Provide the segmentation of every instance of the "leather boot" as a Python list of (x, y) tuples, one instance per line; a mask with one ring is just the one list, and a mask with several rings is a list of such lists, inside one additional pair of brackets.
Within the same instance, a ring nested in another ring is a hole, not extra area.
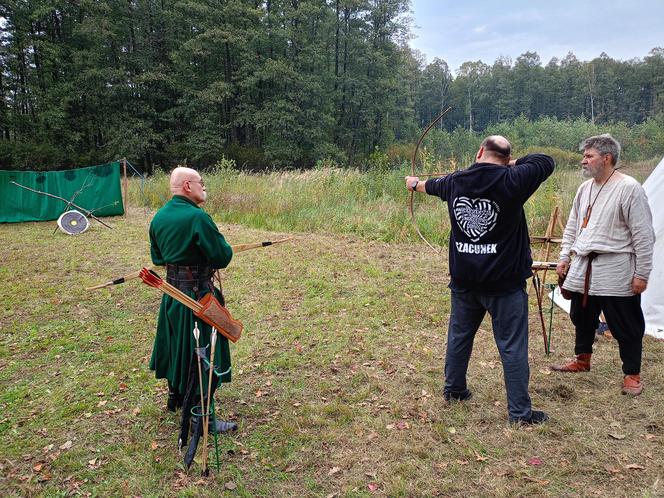
[(191, 437), (187, 451), (184, 458), (184, 463), (188, 469), (191, 465), (195, 456), (199, 442), (203, 433), (203, 428), (202, 417), (192, 417), (191, 426)]
[(182, 406), (182, 397), (179, 393), (178, 390), (170, 386), (169, 387), (168, 398), (167, 403), (167, 407), (168, 411), (174, 412)]
[[(236, 431), (238, 426), (235, 422), (229, 421), (220, 420), (216, 420), (216, 431), (218, 434)], [(213, 420), (210, 417), (208, 428), (209, 432), (212, 433), (214, 432)]]
[(555, 371), (564, 372), (576, 373), (577, 372), (585, 372), (590, 371), (592, 353), (583, 353), (576, 356), (576, 358), (564, 364), (553, 365), (551, 368)]
[(631, 395), (636, 396), (640, 395), (643, 389), (643, 384), (640, 378), (640, 374), (636, 374), (634, 375), (627, 375), (624, 377), (622, 393)]

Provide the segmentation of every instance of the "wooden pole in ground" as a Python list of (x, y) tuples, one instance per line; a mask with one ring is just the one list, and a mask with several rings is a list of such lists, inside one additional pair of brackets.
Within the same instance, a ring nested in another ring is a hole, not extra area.
[(128, 206), (127, 202), (128, 192), (127, 167), (127, 163), (126, 158), (122, 158), (123, 170), (123, 174), (124, 194), (123, 198), (124, 204), (124, 215), (126, 218), (127, 214)]
[[(551, 244), (553, 235), (559, 215), (560, 206), (555, 206), (551, 214), (547, 228), (545, 236), (546, 236), (546, 242), (544, 254), (542, 261), (548, 262), (551, 250)], [(547, 269), (545, 269), (543, 273), (542, 283), (546, 284)], [(541, 286), (542, 290), (545, 286)]]
[[(203, 476), (209, 476), (208, 457), (208, 449), (207, 444), (208, 442), (210, 405), (212, 393), (211, 387), (214, 369), (214, 362), (216, 347), (217, 335), (217, 331), (215, 327), (212, 327), (211, 335), (210, 339), (211, 343), (209, 376), (207, 388), (207, 405), (205, 408), (205, 413), (203, 431), (204, 446), (203, 451)], [(216, 416), (214, 422), (216, 425)]]
[[(197, 324), (195, 321), (195, 327), (193, 333), (195, 338), (196, 344), (196, 354), (198, 366), (200, 397), (201, 406), (200, 409), (200, 423), (203, 424), (207, 423), (204, 415), (205, 405), (204, 401), (203, 378), (201, 364), (201, 359), (198, 354), (198, 350), (200, 346), (199, 340), (200, 334)], [(204, 470), (206, 467), (206, 460), (205, 462), (206, 454), (205, 443), (207, 432), (206, 433), (207, 427), (204, 426), (203, 429), (204, 441), (203, 460)]]

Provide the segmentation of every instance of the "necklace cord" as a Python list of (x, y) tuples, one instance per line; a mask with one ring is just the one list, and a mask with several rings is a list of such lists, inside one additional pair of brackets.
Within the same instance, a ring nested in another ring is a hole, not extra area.
[(589, 201), (583, 221), (582, 228), (586, 228), (588, 224), (592, 211), (594, 205), (599, 195), (604, 187), (611, 178), (615, 172), (616, 172), (617, 168), (615, 168), (606, 180), (602, 184), (599, 190), (592, 201), (592, 204), (590, 201), (592, 194), (592, 189), (593, 181), (590, 185), (589, 196), (588, 202)]

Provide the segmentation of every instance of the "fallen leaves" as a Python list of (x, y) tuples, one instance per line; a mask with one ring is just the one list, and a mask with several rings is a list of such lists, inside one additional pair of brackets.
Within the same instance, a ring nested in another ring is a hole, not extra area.
[(639, 464), (633, 463), (626, 465), (626, 469), (633, 470), (645, 470), (646, 467)]
[(544, 464), (543, 460), (540, 458), (536, 456), (530, 458), (527, 463), (530, 465), (535, 466), (540, 466)]
[(67, 441), (61, 445), (59, 447), (60, 450), (67, 450), (71, 448), (73, 444), (74, 443), (70, 440)]
[(406, 421), (400, 421), (392, 424), (388, 424), (386, 427), (387, 430), (395, 430), (393, 429), (402, 430), (409, 429), (410, 427), (409, 423)]

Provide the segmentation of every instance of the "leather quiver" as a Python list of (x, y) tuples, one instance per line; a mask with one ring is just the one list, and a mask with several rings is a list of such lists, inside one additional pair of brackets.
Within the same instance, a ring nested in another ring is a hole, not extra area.
[(203, 297), (199, 302), (203, 308), (194, 314), (205, 322), (214, 327), (225, 337), (234, 343), (240, 338), (243, 327), (242, 323), (232, 317), (230, 313), (217, 299), (211, 291)]

